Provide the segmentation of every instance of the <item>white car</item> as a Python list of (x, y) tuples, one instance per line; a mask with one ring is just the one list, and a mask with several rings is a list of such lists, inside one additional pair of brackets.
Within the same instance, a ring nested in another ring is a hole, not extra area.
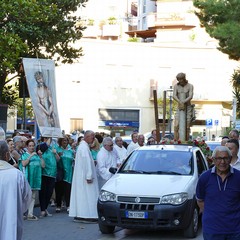
[(194, 238), (197, 234), (199, 221), (199, 209), (196, 202), (195, 195), (196, 185), (200, 174), (208, 169), (208, 164), (201, 150), (197, 147), (185, 145), (153, 145), (141, 147), (133, 151), (120, 168), (108, 182), (101, 189), (98, 201), (98, 206), (99, 228), (102, 233), (112, 233), (116, 226), (124, 228), (157, 229), (183, 229), (185, 237)]

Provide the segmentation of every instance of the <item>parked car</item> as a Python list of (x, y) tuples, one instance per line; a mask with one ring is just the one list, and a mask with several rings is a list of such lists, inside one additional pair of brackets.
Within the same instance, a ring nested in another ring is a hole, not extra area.
[(97, 205), (100, 231), (105, 234), (113, 232), (116, 226), (124, 228), (157, 229), (182, 229), (186, 237), (196, 237), (199, 223), (199, 209), (196, 202), (195, 195), (195, 190), (199, 175), (208, 169), (208, 164), (202, 152), (198, 147), (186, 145), (152, 145), (142, 147), (135, 149), (113, 176), (101, 189)]
[[(171, 133), (168, 131), (166, 131), (164, 137), (165, 138), (170, 139), (168, 140), (173, 140), (174, 138), (174, 133), (171, 132)], [(147, 143), (149, 137), (152, 136), (151, 132), (148, 132), (144, 134), (145, 138), (145, 143)], [(160, 138), (162, 138), (162, 132), (160, 132)]]
[(221, 145), (221, 141), (206, 141), (206, 143), (209, 147), (212, 152), (216, 147)]

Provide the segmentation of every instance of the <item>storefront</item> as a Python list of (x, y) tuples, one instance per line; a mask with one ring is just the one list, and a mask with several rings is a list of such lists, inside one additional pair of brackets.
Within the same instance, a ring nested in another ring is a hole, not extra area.
[(120, 135), (122, 136), (129, 135), (134, 131), (139, 131), (139, 119), (140, 113), (139, 115), (139, 110), (131, 109), (99, 109), (99, 129), (107, 130), (110, 131), (111, 136), (115, 136)]

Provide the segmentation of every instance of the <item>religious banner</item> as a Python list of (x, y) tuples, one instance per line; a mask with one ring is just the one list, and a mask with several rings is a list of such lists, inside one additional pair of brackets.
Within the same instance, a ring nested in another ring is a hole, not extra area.
[(48, 137), (62, 137), (62, 134), (59, 121), (56, 96), (55, 79), (55, 66), (54, 61), (45, 59), (23, 58), (23, 63), (29, 94), (31, 99), (34, 112), (35, 116), (40, 132), (41, 136)]

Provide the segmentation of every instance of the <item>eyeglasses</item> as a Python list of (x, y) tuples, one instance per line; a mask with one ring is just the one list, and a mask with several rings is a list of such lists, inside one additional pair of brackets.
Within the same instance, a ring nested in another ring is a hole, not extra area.
[(217, 158), (213, 158), (218, 162), (221, 162), (223, 160), (225, 162), (227, 162), (231, 160), (229, 157), (215, 157)]
[(109, 145), (106, 146), (113, 147), (113, 144)]

